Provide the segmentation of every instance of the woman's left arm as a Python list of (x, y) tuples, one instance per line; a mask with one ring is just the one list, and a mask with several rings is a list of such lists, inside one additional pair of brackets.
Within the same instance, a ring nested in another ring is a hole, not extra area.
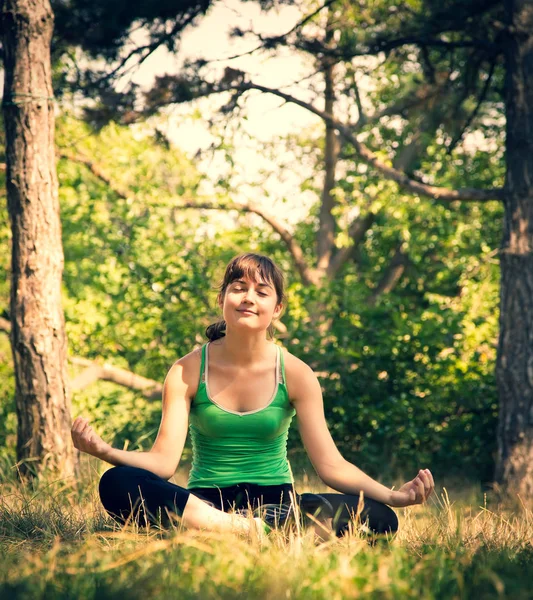
[(333, 441), (326, 422), (321, 389), (317, 378), (310, 367), (292, 355), (287, 362), (287, 382), (293, 404), (297, 414), (299, 428), (303, 443), (310, 459), (321, 480), (330, 487), (342, 493), (357, 495), (362, 491), (365, 496), (392, 506), (405, 506), (425, 502), (433, 490), (434, 486), (433, 479), (429, 470), (420, 471), (416, 477), (395, 492), (376, 481), (353, 464), (344, 459)]

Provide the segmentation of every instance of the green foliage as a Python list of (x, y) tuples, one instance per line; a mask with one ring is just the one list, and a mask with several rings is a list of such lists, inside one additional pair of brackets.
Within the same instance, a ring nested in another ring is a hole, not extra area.
[(101, 436), (116, 448), (146, 451), (150, 449), (158, 429), (161, 415), (160, 403), (147, 400), (130, 390), (126, 390), (108, 382), (99, 382), (89, 388), (78, 392), (74, 394), (75, 410), (74, 418), (79, 415), (90, 416), (92, 422)]
[(7, 468), (16, 462), (15, 452), (16, 440), (16, 419), (14, 395), (15, 389), (15, 383), (13, 373), (13, 365), (9, 340), (8, 335), (0, 334), (0, 468)]
[(336, 437), (356, 462), (369, 465), (376, 475), (383, 472), (385, 464), (394, 472), (402, 471), (407, 475), (428, 464), (438, 474), (454, 471), (487, 480), (492, 476), (492, 454), (495, 442), (496, 392), (493, 377), (494, 349), (488, 346), (496, 331), (495, 319), (485, 325), (485, 331), (476, 330), (468, 311), (456, 311), (445, 302), (434, 300), (418, 310), (406, 311), (401, 300), (390, 298), (374, 310), (346, 302), (324, 349), (328, 354), (336, 348), (336, 360), (328, 362), (324, 385), (328, 411)]
[[(14, 395), (15, 382), (13, 375), (13, 365), (11, 349), (8, 335), (4, 332), (0, 332), (0, 464), (14, 464), (16, 437), (15, 439), (16, 421)], [(7, 309), (9, 305), (9, 277), (11, 261), (10, 245), (11, 233), (5, 195), (0, 198), (0, 317), (7, 320), (9, 316)], [(5, 189), (5, 173), (0, 171), (0, 189)]]
[[(141, 132), (136, 133), (112, 124), (93, 136), (82, 124), (65, 117), (58, 124), (58, 143), (67, 145), (69, 140), (78, 140), (76, 151), (98, 164), (112, 181), (112, 188), (92, 175), (83, 164), (65, 160), (60, 162), (59, 173), (65, 259), (64, 280), (64, 302), (70, 353), (97, 360), (101, 359), (161, 382), (174, 361), (190, 351), (202, 340), (202, 332), (216, 317), (213, 284), (217, 277), (210, 270), (220, 263), (216, 257), (225, 250), (223, 236), (214, 234), (205, 214), (179, 208), (180, 201), (194, 199), (199, 182), (199, 176), (191, 164), (175, 150), (169, 150)], [(135, 393), (106, 383), (100, 383), (74, 395), (75, 414), (87, 414), (102, 435), (117, 446), (148, 449), (155, 438), (160, 418), (160, 402), (149, 402)]]
[[(128, 195), (120, 196), (90, 174), (83, 165), (67, 162), (60, 165), (61, 195), (65, 260), (64, 280), (66, 292), (65, 309), (72, 352), (91, 358), (99, 356), (115, 356), (118, 364), (134, 369), (140, 374), (161, 380), (170, 364), (182, 353), (183, 348), (191, 348), (196, 342), (197, 328), (191, 326), (189, 299), (195, 298), (197, 302), (194, 308), (197, 318), (207, 324), (210, 308), (204, 276), (204, 262), (198, 248), (205, 222), (203, 216), (178, 209), (182, 197), (193, 198), (199, 180), (191, 165), (176, 152), (170, 152), (146, 138), (137, 141), (130, 131), (111, 125), (93, 138), (85, 132), (84, 144), (78, 144), (78, 150), (103, 165), (115, 188), (128, 190)], [(61, 134), (66, 137), (82, 137), (82, 132), (73, 132), (68, 129)], [(73, 129), (75, 124), (66, 122)]]
[[(65, 160), (59, 162), (60, 191), (65, 259), (64, 302), (70, 353), (123, 367), (161, 382), (171, 364), (203, 341), (203, 329), (217, 318), (215, 287), (228, 260), (242, 250), (256, 250), (272, 256), (287, 274), (289, 304), (283, 320), (289, 331), (282, 339), (289, 350), (313, 366), (320, 375), (329, 425), (344, 454), (378, 477), (427, 466), (439, 472), (454, 471), (487, 480), (492, 476), (497, 398), (493, 378), (497, 329), (497, 262), (495, 258), (502, 209), (497, 205), (442, 205), (397, 194), (391, 186), (379, 182), (383, 207), (355, 262), (348, 263), (338, 280), (319, 289), (303, 286), (278, 238), (263, 227), (217, 225), (216, 215), (177, 209), (181, 198), (195, 198), (200, 175), (183, 156), (154, 142), (151, 137), (112, 125), (95, 134), (66, 115), (59, 120), (57, 138), (61, 147), (74, 144), (77, 152), (102, 167), (113, 188), (94, 176), (83, 164)], [(150, 402), (131, 391), (103, 382), (74, 393), (74, 413), (90, 416), (97, 430), (117, 447), (148, 449), (156, 434), (160, 413), (160, 402)], [(12, 369), (7, 336), (2, 336), (2, 429), (6, 460), (13, 458), (15, 428)], [(411, 262), (394, 292), (381, 298), (375, 308), (368, 305), (368, 295), (385, 271), (399, 239), (408, 251)], [(311, 261), (317, 220), (307, 219), (298, 226), (295, 235)], [(338, 186), (355, 199), (364, 175), (349, 170)], [(316, 307), (331, 319), (327, 334), (317, 337)], [(483, 173), (489, 159), (476, 154), (471, 173)], [(2, 304), (7, 306), (7, 251), (1, 267), (6, 275)], [(296, 428), (292, 428), (291, 449), (300, 449)], [(456, 184), (462, 173), (446, 172), (450, 185)], [(4, 246), (8, 243), (9, 231), (3, 211)], [(341, 202), (340, 211), (351, 207)]]
[[(159, 137), (140, 127), (132, 131), (112, 123), (96, 133), (66, 114), (57, 123), (57, 145), (94, 163), (105, 175), (99, 178), (82, 163), (63, 158), (58, 165), (65, 260), (64, 302), (70, 353), (107, 362), (161, 382), (172, 363), (204, 341), (203, 329), (216, 318), (215, 291), (224, 264), (239, 251), (254, 250), (272, 255), (287, 274), (289, 302), (283, 321), (288, 331), (281, 340), (320, 374), (329, 425), (344, 454), (376, 476), (425, 466), (442, 471), (457, 471), (487, 480), (492, 476), (497, 398), (493, 378), (497, 329), (497, 263), (495, 256), (501, 225), (501, 207), (493, 203), (479, 205), (434, 203), (407, 194), (353, 157), (352, 148), (344, 145), (335, 189), (338, 249), (351, 243), (346, 231), (351, 220), (372, 210), (376, 222), (336, 280), (317, 288), (302, 285), (282, 241), (256, 220), (235, 224), (236, 214), (222, 219), (211, 213), (179, 209), (180, 202), (196, 199), (202, 178), (192, 163)], [(491, 187), (503, 184), (502, 102), (492, 91), (474, 126), (486, 145), (473, 151), (456, 139), (472, 112), (489, 63), (482, 59), (468, 72), (469, 49), (458, 49), (452, 56), (465, 78), (455, 78), (433, 104), (397, 114), (362, 129), (365, 140), (385, 162), (409, 149), (416, 139), (418, 153), (405, 167), (412, 174), (449, 187)], [(338, 67), (337, 86), (348, 99), (353, 93), (353, 68), (374, 79), (364, 99), (376, 112), (414, 93), (422, 83), (447, 72), (451, 54), (431, 47), (421, 51), (409, 46), (394, 51), (385, 62)], [(97, 430), (119, 447), (147, 448), (156, 434), (160, 405), (107, 383), (99, 383), (74, 394), (74, 413), (90, 415)], [(389, 23), (391, 36), (411, 14), (409, 24), (418, 36), (425, 2), (376, 3), (362, 11), (343, 1), (335, 5), (339, 51), (349, 53), (362, 41), (379, 46), (384, 22)], [(323, 150), (322, 129), (310, 130), (286, 140), (295, 161), (283, 157), (274, 143), (270, 151), (279, 171), (303, 164), (312, 175), (302, 173), (301, 194), (320, 196)], [(319, 203), (295, 225), (294, 236), (310, 266), (314, 266)], [(369, 301), (399, 249), (408, 258), (403, 275), (391, 294), (382, 296), (373, 307)], [(228, 176), (211, 182), (222, 199), (233, 195), (235, 140), (221, 140), (218, 148), (228, 165)], [(12, 442), (14, 431), (11, 367), (7, 360), (1, 408), (5, 417), (2, 433)], [(123, 38), (112, 35), (114, 46), (95, 45), (94, 55), (115, 56)], [(5, 210), (0, 215), (0, 244), (8, 247), (9, 230)], [(438, 27), (439, 8), (430, 2), (432, 19), (428, 26), (433, 35)], [(8, 309), (7, 284), (0, 286), (0, 302)], [(7, 251), (0, 260), (0, 272), (8, 275)], [(58, 15), (76, 20), (84, 16), (75, 11)], [(290, 449), (300, 448), (294, 427)], [(114, 25), (126, 31), (129, 16)], [(142, 8), (151, 19), (159, 9)], [(501, 68), (495, 69), (494, 79), (501, 83)]]

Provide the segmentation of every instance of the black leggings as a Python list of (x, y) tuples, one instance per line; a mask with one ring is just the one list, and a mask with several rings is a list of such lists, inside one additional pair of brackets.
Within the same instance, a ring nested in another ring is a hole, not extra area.
[[(219, 510), (229, 511), (231, 509), (242, 512), (249, 508), (258, 509), (267, 505), (283, 509), (277, 516), (290, 512), (293, 488), (291, 484), (267, 486), (245, 483), (222, 488), (198, 488), (186, 489), (169, 482), (146, 470), (127, 466), (118, 466), (106, 471), (100, 480), (99, 491), (102, 503), (107, 512), (121, 524), (132, 517), (139, 524), (144, 525), (148, 522), (168, 526), (171, 520), (169, 514), (181, 516), (190, 495), (193, 494)], [(306, 513), (333, 518), (333, 526), (337, 536), (342, 536), (348, 529), (354, 515), (358, 512), (359, 496), (334, 493), (319, 494), (295, 494), (301, 513)], [(398, 528), (398, 518), (391, 508), (375, 500), (364, 498), (364, 506), (359, 517), (361, 523), (366, 523), (372, 533), (395, 533)]]

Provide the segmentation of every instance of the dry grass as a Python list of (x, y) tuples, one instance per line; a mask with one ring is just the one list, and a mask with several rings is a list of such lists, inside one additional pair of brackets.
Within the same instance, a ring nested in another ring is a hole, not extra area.
[[(133, 524), (120, 530), (102, 511), (96, 493), (96, 473), (91, 473), (82, 486), (66, 481), (41, 482), (37, 487), (22, 486), (13, 481), (3, 484), (0, 502), (0, 598), (15, 598), (190, 598), (434, 598), (530, 598), (527, 571), (533, 567), (533, 513), (523, 505), (515, 511), (494, 504), (490, 496), (484, 498), (474, 485), (441, 490), (426, 507), (415, 507), (399, 511), (400, 531), (394, 540), (383, 540), (372, 546), (361, 533), (318, 542), (311, 531), (274, 532), (265, 539), (243, 535), (185, 531), (178, 525), (171, 531), (137, 529)], [(316, 486), (304, 481), (299, 490), (316, 490)]]

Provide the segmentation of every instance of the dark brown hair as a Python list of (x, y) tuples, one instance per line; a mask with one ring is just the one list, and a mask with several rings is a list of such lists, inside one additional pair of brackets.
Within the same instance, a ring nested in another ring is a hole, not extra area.
[[(263, 255), (252, 253), (246, 253), (234, 257), (228, 264), (222, 282), (218, 287), (219, 292), (217, 297), (217, 301), (222, 300), (229, 285), (234, 281), (243, 278), (249, 279), (253, 281), (260, 279), (274, 286), (277, 297), (277, 305), (281, 303), (285, 303), (284, 276), (282, 272), (276, 264), (269, 258)], [(211, 341), (225, 337), (226, 322), (222, 320), (208, 326), (206, 330), (206, 336)], [(271, 339), (274, 333), (272, 323), (268, 329), (268, 333)]]

